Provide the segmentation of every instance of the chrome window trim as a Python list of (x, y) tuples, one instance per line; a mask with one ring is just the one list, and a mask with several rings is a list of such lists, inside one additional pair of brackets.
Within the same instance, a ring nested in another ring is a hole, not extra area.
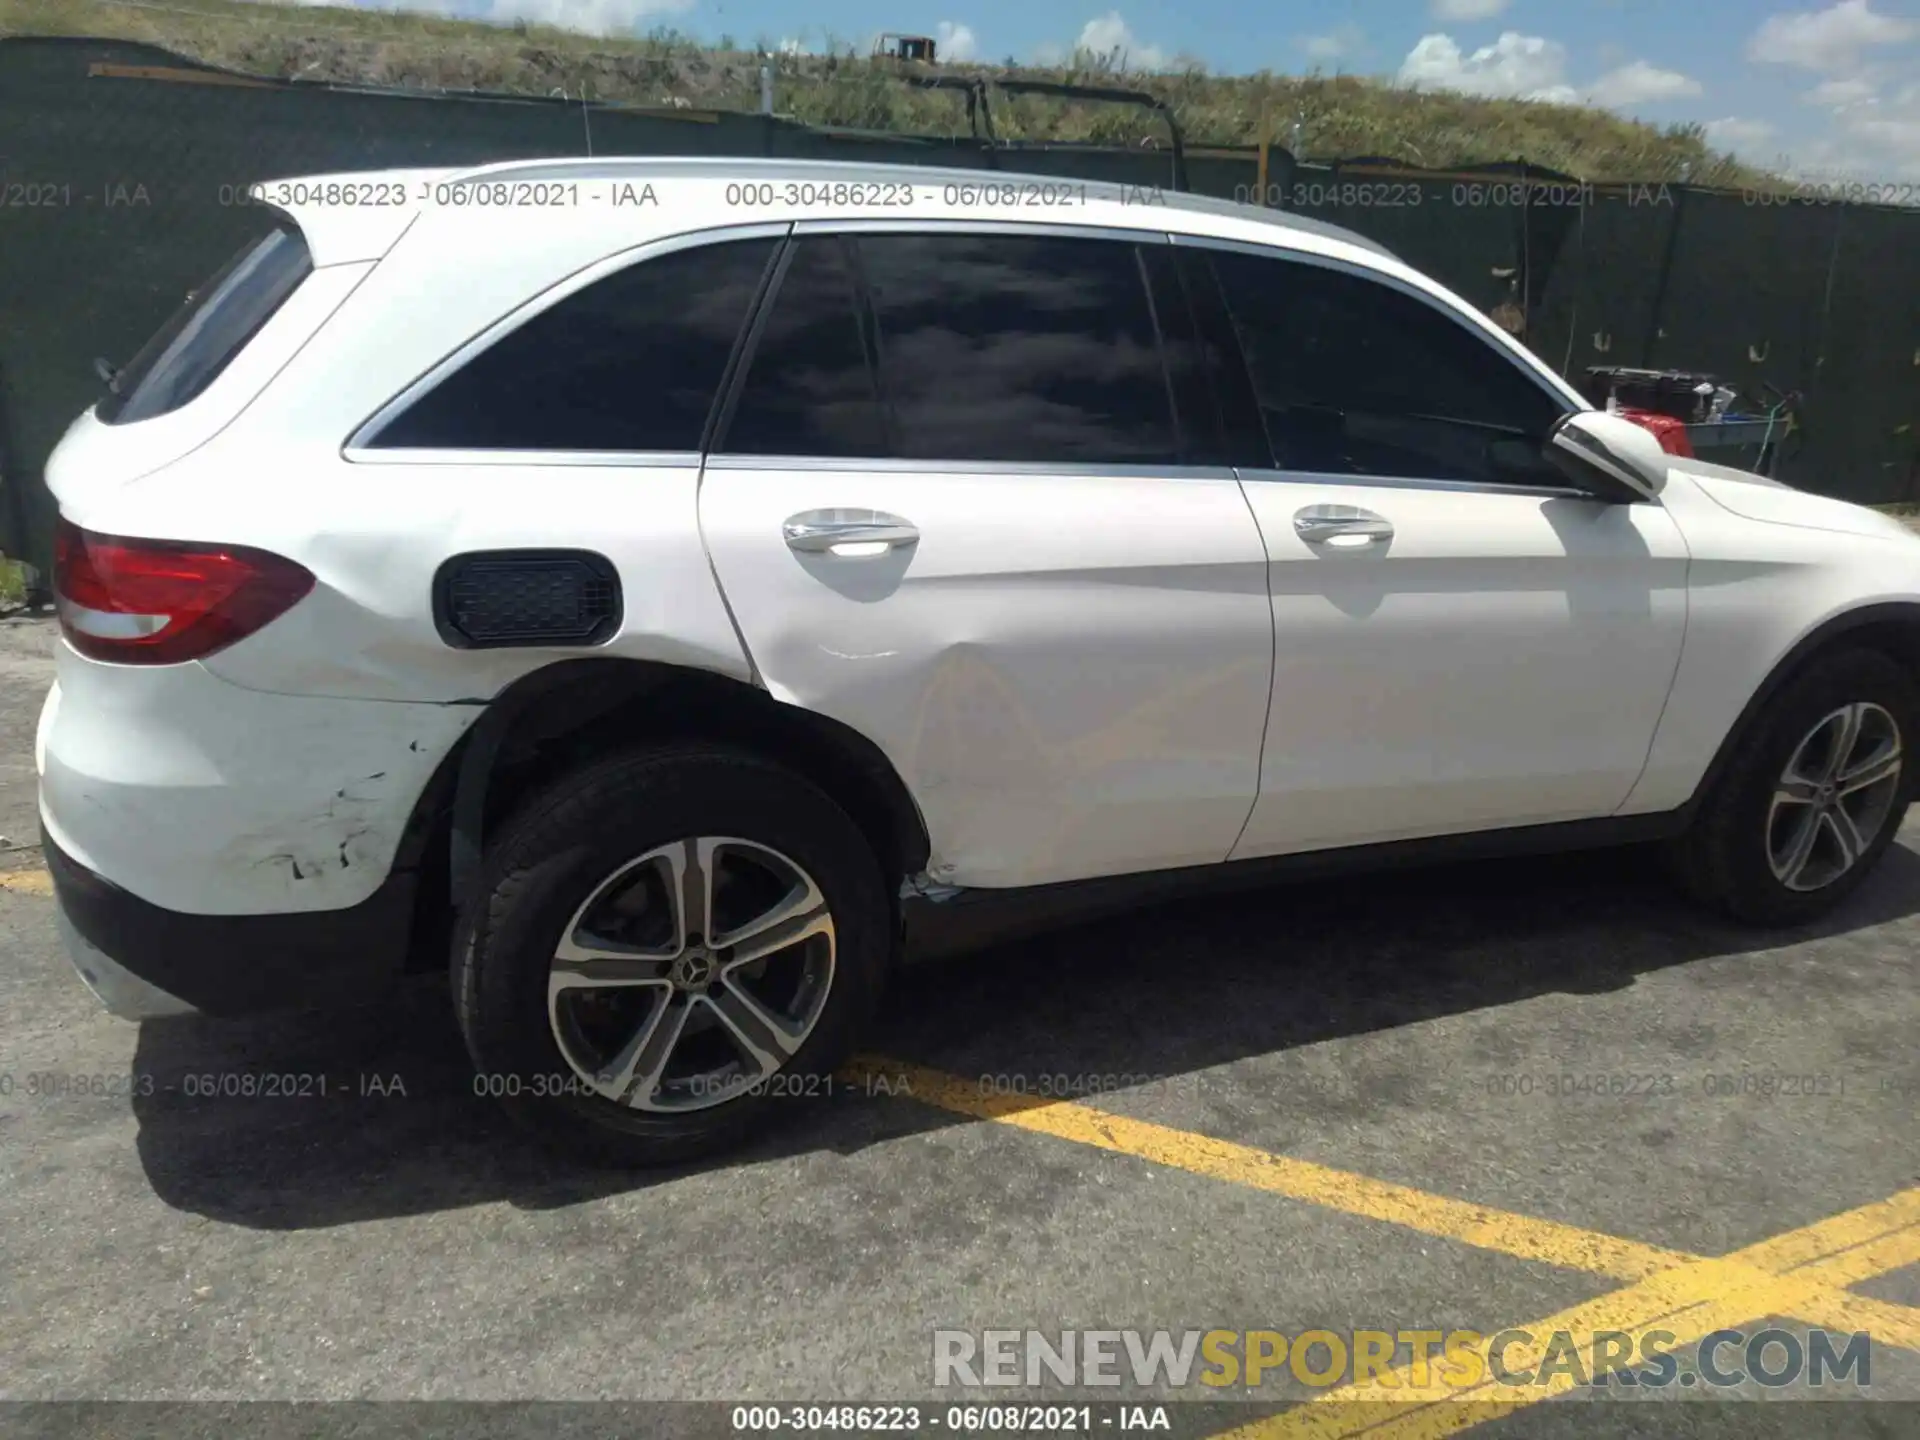
[(1252, 484), (1293, 484), (1355, 488), (1388, 488), (1478, 494), (1531, 496), (1543, 498), (1572, 498), (1603, 505), (1619, 503), (1572, 486), (1505, 485), (1491, 482), (1428, 478), (1357, 475), (1275, 469), (1243, 468), (1236, 472), (1239, 479)]
[(1592, 410), (1591, 404), (1543, 362), (1522, 347), (1512, 350), (1493, 336), (1505, 334), (1479, 316), (1477, 311), (1457, 309), (1386, 271), (1326, 255), (1270, 244), (1168, 231), (1168, 238), (1174, 245), (1241, 253), (1265, 259), (1330, 269), (1391, 288), (1442, 315), (1500, 357), (1559, 405), (1564, 413)]
[(700, 468), (700, 452), (513, 451), (416, 448), (397, 448), (344, 450), (344, 458), (354, 463), (375, 464), (553, 467)]
[(930, 460), (914, 458), (862, 457), (760, 456), (728, 453), (707, 456), (706, 470), (749, 471), (782, 470), (816, 472), (1006, 476), (1037, 475), (1102, 478), (1154, 478), (1234, 481), (1238, 478), (1231, 467), (1095, 462), (1049, 462)]
[[(576, 271), (526, 301), (469, 339), (381, 406), (352, 432), (340, 451), (349, 462), (366, 463), (374, 453), (373, 443), (382, 429), (409, 406), (481, 352), (572, 295), (621, 270), (678, 251), (737, 240), (782, 239), (793, 233), (793, 222), (780, 221), (713, 228), (657, 238), (606, 256)], [(380, 456), (429, 453), (396, 448), (379, 450)], [(539, 451), (542, 457), (574, 455), (591, 452)], [(450, 454), (467, 452), (440, 451), (431, 453)], [(504, 455), (511, 452), (472, 452)]]

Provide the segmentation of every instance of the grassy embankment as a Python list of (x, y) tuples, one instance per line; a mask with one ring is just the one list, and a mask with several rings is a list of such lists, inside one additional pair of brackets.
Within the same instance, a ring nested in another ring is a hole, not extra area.
[[(777, 46), (777, 37), (720, 38), (710, 46), (667, 28), (634, 38), (602, 38), (541, 26), (501, 27), (407, 12), (201, 0), (144, 8), (101, 0), (0, 0), (0, 34), (93, 35), (145, 41), (201, 61), (266, 76), (439, 90), (478, 90), (573, 97), (648, 107), (756, 110), (762, 53)], [(1590, 108), (1423, 92), (1353, 75), (1213, 75), (1194, 63), (1147, 74), (1130, 68), (1124, 56), (1081, 53), (1059, 67), (942, 65), (943, 72), (1131, 85), (1169, 101), (1194, 146), (1252, 146), (1262, 137), (1286, 144), (1297, 119), (1307, 158), (1370, 156), (1435, 167), (1521, 159), (1595, 181), (1674, 181), (1731, 186), (1765, 186), (1771, 177), (1710, 148), (1698, 127), (1656, 127)], [(900, 84), (896, 62), (873, 60), (823, 41), (818, 54), (774, 54), (777, 112), (810, 123), (909, 133), (944, 134), (965, 129), (959, 98)], [(999, 96), (993, 105), (997, 133), (1018, 139), (1140, 144), (1163, 134), (1155, 120), (1135, 108)]]

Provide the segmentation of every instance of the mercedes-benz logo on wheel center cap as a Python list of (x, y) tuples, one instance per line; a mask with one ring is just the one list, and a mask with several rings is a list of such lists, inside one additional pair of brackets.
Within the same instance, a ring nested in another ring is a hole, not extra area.
[(716, 969), (715, 961), (710, 951), (702, 947), (690, 949), (675, 962), (672, 972), (672, 979), (675, 985), (684, 990), (703, 990), (712, 982)]

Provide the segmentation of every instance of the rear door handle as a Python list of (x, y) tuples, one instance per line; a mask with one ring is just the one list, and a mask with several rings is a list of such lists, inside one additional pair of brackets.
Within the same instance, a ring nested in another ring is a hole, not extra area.
[(875, 555), (916, 544), (921, 535), (915, 526), (898, 516), (870, 510), (829, 509), (804, 512), (788, 518), (783, 525), (783, 537), (788, 547), (796, 552), (832, 554), (846, 558)]
[(1303, 508), (1295, 514), (1293, 522), (1297, 536), (1308, 544), (1319, 545), (1325, 544), (1340, 548), (1362, 548), (1381, 544), (1392, 538), (1394, 529), (1390, 521), (1374, 512), (1350, 505), (1316, 505)]

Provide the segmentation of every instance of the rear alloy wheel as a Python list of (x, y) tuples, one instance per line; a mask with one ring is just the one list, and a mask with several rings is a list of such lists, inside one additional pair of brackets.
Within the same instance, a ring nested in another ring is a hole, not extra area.
[(1702, 805), (1690, 831), (1671, 847), (1677, 873), (1691, 893), (1736, 918), (1767, 925), (1808, 921), (1832, 909), (1866, 877), (1891, 845), (1914, 788), (1906, 751), (1920, 717), (1920, 697), (1902, 667), (1878, 652), (1856, 649), (1813, 662), (1774, 697)]
[(721, 1105), (778, 1073), (811, 1036), (832, 991), (836, 927), (818, 884), (792, 859), (769, 847), (734, 837), (701, 837), (665, 844), (621, 867), (595, 890), (563, 928), (550, 971), (547, 1013), (555, 1042), (573, 1072), (602, 1097), (637, 1110), (673, 1114)]
[(669, 1163), (726, 1148), (800, 1101), (830, 1093), (832, 1076), (875, 1006), (894, 950), (894, 917), (876, 858), (859, 829), (827, 795), (797, 775), (755, 757), (711, 746), (683, 745), (617, 757), (570, 774), (528, 801), (487, 848), (480, 901), (463, 921), (455, 947), (454, 980), (459, 1014), (482, 1092), (496, 1097), (542, 1137), (589, 1158), (619, 1164)]

